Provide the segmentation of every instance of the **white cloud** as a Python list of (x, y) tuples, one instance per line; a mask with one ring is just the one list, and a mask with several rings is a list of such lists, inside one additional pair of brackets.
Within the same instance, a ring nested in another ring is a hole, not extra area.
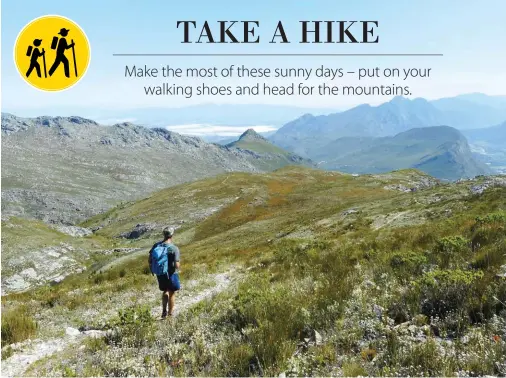
[(277, 128), (273, 126), (269, 125), (243, 126), (227, 126), (221, 125), (199, 124), (186, 124), (180, 125), (167, 126), (166, 129), (172, 131), (182, 134), (200, 136), (208, 136), (212, 135), (227, 136), (237, 136), (241, 134), (248, 129), (251, 128), (260, 133), (272, 131), (276, 130)]

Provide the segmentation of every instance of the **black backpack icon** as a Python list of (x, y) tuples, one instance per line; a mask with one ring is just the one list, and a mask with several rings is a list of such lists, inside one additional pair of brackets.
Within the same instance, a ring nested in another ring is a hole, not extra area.
[(59, 38), (56, 36), (54, 36), (52, 40), (51, 47), (52, 50), (55, 50), (57, 48), (58, 40)]
[(33, 47), (31, 44), (30, 47), (29, 45), (26, 53), (26, 56), (30, 57), (32, 53)]

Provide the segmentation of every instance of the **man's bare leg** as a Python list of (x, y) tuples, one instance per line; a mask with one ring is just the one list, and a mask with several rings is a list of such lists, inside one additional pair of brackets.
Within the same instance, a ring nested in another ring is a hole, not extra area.
[(174, 311), (175, 303), (175, 292), (173, 291), (169, 291), (169, 316), (172, 316)]
[(164, 291), (162, 295), (162, 317), (166, 316), (167, 312), (167, 307), (169, 300), (169, 291)]

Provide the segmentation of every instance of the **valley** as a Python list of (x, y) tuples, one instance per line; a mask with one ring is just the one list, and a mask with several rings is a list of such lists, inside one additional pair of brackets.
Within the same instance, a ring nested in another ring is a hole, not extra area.
[[(506, 220), (506, 178), (497, 175), (445, 184), (415, 170), (403, 170), (377, 175), (354, 175), (296, 167), (285, 167), (270, 173), (233, 172), (164, 189), (143, 199), (119, 205), (78, 225), (95, 232), (65, 242), (95, 244), (95, 248), (117, 248), (112, 256), (103, 254), (80, 273), (73, 273), (58, 284), (2, 296), (3, 368), (13, 369), (17, 361), (30, 360), (25, 369), (12, 371), (29, 375), (269, 375), (397, 375), (504, 374), (505, 341), (506, 264), (504, 259)], [(157, 322), (159, 293), (145, 263), (147, 250), (159, 237), (160, 227), (169, 224), (177, 226), (175, 240), (182, 252), (181, 290), (176, 321)], [(27, 338), (50, 348), (50, 340), (62, 340), (55, 352), (36, 357)], [(16, 230), (3, 226), (3, 239)], [(132, 258), (118, 258), (122, 250)]]

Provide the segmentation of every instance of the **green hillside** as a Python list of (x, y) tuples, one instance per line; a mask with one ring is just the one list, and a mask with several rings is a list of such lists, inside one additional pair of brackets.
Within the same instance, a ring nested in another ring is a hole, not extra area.
[(311, 167), (315, 165), (311, 161), (289, 152), (275, 145), (252, 129), (248, 129), (235, 141), (226, 145), (229, 148), (250, 151), (263, 158), (263, 162), (268, 166), (268, 169), (276, 169), (288, 165), (299, 164)]
[[(129, 375), (170, 376), (273, 376), (278, 375), (331, 376), (385, 375), (389, 376), (496, 375), (506, 374), (506, 178), (494, 177), (444, 184), (418, 171), (406, 170), (377, 175), (356, 176), (297, 167), (288, 167), (266, 174), (230, 173), (165, 189), (142, 200), (123, 204), (80, 224), (97, 230), (85, 240), (120, 244), (133, 249), (132, 253), (92, 263), (84, 273), (72, 275), (58, 284), (2, 297), (2, 369), (18, 369), (8, 356), (23, 352), (7, 343), (31, 338), (39, 350), (48, 346), (36, 340), (60, 340), (62, 351), (31, 364), (25, 375), (125, 376)], [(181, 279), (184, 287), (177, 297), (175, 318), (160, 323), (151, 317), (159, 315), (159, 291), (146, 266), (147, 251), (167, 223), (177, 227), (175, 239), (182, 252)], [(123, 236), (145, 224), (154, 226), (128, 240)], [(67, 326), (82, 330), (78, 336), (65, 336)], [(95, 328), (94, 337), (84, 333)]]
[(249, 129), (241, 135), (238, 140), (231, 143), (226, 146), (233, 147), (244, 149), (252, 151), (259, 153), (271, 153), (285, 155), (289, 155), (289, 153), (281, 148), (274, 145), (265, 138), (256, 132), (252, 129)]

